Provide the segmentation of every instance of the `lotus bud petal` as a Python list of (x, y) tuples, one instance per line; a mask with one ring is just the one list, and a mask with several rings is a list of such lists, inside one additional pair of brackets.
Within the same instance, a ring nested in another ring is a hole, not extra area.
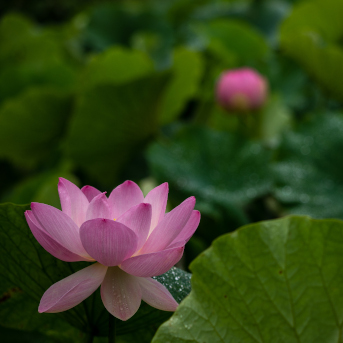
[(223, 72), (220, 77), (217, 84), (216, 93), (217, 103), (226, 110), (240, 113), (258, 109), (262, 107), (266, 101), (268, 94), (268, 83), (266, 79), (253, 69), (249, 68), (241, 68), (239, 69), (235, 69)]

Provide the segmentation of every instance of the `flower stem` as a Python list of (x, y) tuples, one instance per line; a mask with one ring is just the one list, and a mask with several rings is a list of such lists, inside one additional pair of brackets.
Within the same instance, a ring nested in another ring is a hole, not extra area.
[(109, 330), (108, 339), (108, 343), (115, 343), (116, 323), (116, 318), (110, 314), (109, 315)]

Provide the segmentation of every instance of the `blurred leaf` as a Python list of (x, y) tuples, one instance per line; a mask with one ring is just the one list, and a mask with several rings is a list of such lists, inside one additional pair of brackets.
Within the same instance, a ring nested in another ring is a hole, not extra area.
[(60, 208), (60, 202), (57, 188), (58, 178), (63, 177), (77, 184), (78, 181), (72, 173), (71, 175), (71, 169), (69, 165), (65, 165), (57, 169), (41, 173), (17, 183), (16, 186), (3, 198), (7, 201), (18, 204), (24, 204), (32, 202), (38, 202), (48, 204), (57, 208)]
[(343, 150), (343, 143), (342, 139), (343, 129), (343, 120), (342, 115), (335, 115), (331, 113), (322, 113), (300, 125), (295, 131), (291, 131), (286, 134), (280, 148), (279, 157), (279, 162), (276, 164), (275, 169), (277, 184), (276, 195), (277, 199), (289, 206), (287, 211), (297, 214), (305, 214), (313, 216), (317, 218), (330, 217), (343, 218), (343, 208), (341, 204), (341, 200), (343, 192), (343, 183), (341, 151)]
[(157, 0), (151, 0), (154, 6), (160, 14), (166, 14), (168, 18), (173, 24), (175, 26), (181, 25), (185, 23), (189, 22), (193, 12), (200, 6), (207, 3), (207, 0), (196, 0), (198, 1), (190, 0), (166, 0), (162, 2)]
[(267, 75), (272, 93), (276, 91), (281, 98), (280, 100), (288, 107), (298, 112), (308, 112), (309, 105), (315, 108), (318, 106), (314, 100), (314, 97), (311, 93), (313, 89), (317, 90), (318, 85), (310, 81), (309, 77), (306, 73), (296, 62), (281, 54), (273, 54), (268, 64), (269, 70)]
[(0, 63), (2, 66), (0, 73), (0, 100), (16, 95), (29, 86), (49, 85), (62, 89), (71, 89), (74, 83), (75, 73), (74, 68), (69, 65), (66, 58), (63, 45), (56, 37), (53, 32), (35, 27), (29, 20), (17, 14), (11, 14), (4, 17), (0, 23)]
[(341, 336), (343, 317), (343, 290), (341, 286), (343, 279), (341, 271), (343, 266), (343, 222), (335, 220), (312, 220), (306, 217), (289, 217), (278, 220), (262, 222), (244, 227), (230, 235), (225, 235), (216, 240), (211, 247), (202, 254), (191, 264), (192, 275), (192, 292), (183, 302), (169, 321), (162, 325), (154, 338), (153, 343), (164, 342), (197, 342), (201, 343), (232, 342), (253, 342), (322, 343), (341, 342)]
[(281, 29), (281, 34), (284, 35), (295, 38), (300, 32), (304, 33), (306, 29), (308, 34), (312, 33), (321, 35), (324, 40), (335, 41), (340, 38), (343, 30), (343, 23), (341, 19), (341, 14), (343, 9), (343, 5), (340, 1), (330, 0), (324, 1), (315, 0), (310, 2), (305, 2), (295, 5), (291, 14), (284, 22)]
[(103, 84), (118, 84), (125, 83), (150, 74), (153, 70), (153, 64), (147, 55), (139, 51), (129, 50), (117, 47), (115, 48), (111, 48), (100, 54), (94, 56), (81, 74), (78, 87), (83, 91), (91, 89), (93, 87)]
[(243, 19), (248, 19), (249, 22), (266, 36), (267, 39), (271, 46), (278, 47), (279, 35), (278, 36), (279, 27), (285, 17), (289, 15), (291, 8), (289, 1), (285, 0), (273, 0), (271, 1), (252, 1), (252, 4), (248, 8), (247, 13), (243, 13)]
[(46, 61), (57, 62), (61, 53), (59, 45), (54, 41), (50, 41), (44, 31), (40, 30), (31, 23), (28, 19), (21, 15), (17, 14), (11, 14), (1, 19), (0, 34), (2, 39), (2, 43), (0, 51), (0, 60), (2, 63), (6, 62), (19, 63), (23, 61), (33, 61), (38, 60), (39, 62)]
[(70, 96), (51, 89), (45, 89), (38, 88), (34, 89), (29, 89), (20, 95), (5, 102), (0, 108), (0, 156), (8, 159), (16, 163), (30, 167), (34, 165), (40, 160), (47, 157), (52, 154), (63, 132), (72, 105)]
[(83, 93), (78, 96), (75, 111), (70, 126), (66, 146), (68, 155), (92, 177), (105, 188), (110, 189), (116, 183), (119, 173), (132, 156), (138, 153), (149, 139), (156, 131), (158, 127), (158, 107), (169, 75), (163, 74), (154, 74), (154, 75), (119, 85), (108, 84), (95, 87)]
[(0, 334), (1, 342), (4, 343), (11, 343), (15, 342), (26, 343), (54, 343), (61, 342), (57, 340), (40, 333), (28, 332), (23, 331), (14, 329), (11, 329), (0, 326)]
[[(27, 337), (28, 341), (35, 342), (34, 338), (42, 340), (45, 339), (46, 342), (75, 342), (77, 337), (80, 335), (78, 330), (76, 330), (57, 316), (43, 316), (37, 312), (38, 303), (18, 288), (10, 288), (7, 291), (0, 295), (0, 320), (1, 324), (0, 329), (0, 334), (1, 342), (5, 343), (16, 342), (22, 342)], [(2, 277), (1, 282), (5, 281)], [(42, 333), (48, 335), (46, 336), (42, 335)]]
[[(96, 291), (93, 295), (74, 308), (58, 314), (37, 314), (37, 307), (44, 292), (54, 283), (89, 265), (83, 262), (69, 263), (63, 262), (55, 258), (44, 250), (35, 239), (27, 225), (23, 214), (29, 207), (3, 203), (0, 207), (0, 253), (2, 257), (0, 261), (0, 280), (4, 280), (20, 290), (13, 296), (7, 297), (3, 303), (0, 302), (0, 318), (6, 315), (6, 311), (11, 308), (11, 318), (18, 318), (23, 328), (34, 330), (40, 321), (45, 330), (58, 330), (58, 327), (51, 328), (53, 321), (62, 318), (70, 324), (86, 333), (91, 333), (97, 336), (106, 336), (108, 332), (108, 313), (101, 301), (100, 292)], [(118, 321), (117, 326), (117, 335), (131, 334), (136, 330), (146, 329), (150, 338), (161, 323), (170, 317), (171, 313), (158, 310), (143, 303), (137, 313), (128, 322)], [(190, 274), (175, 268), (163, 275), (155, 278), (160, 282), (165, 285), (177, 300), (181, 301), (190, 291)], [(21, 289), (26, 297), (32, 298), (34, 302), (24, 298), (23, 307), (13, 305), (21, 299)], [(2, 323), (13, 327), (15, 324), (3, 320)], [(24, 307), (27, 312), (23, 315)], [(141, 342), (149, 342), (148, 339)], [(31, 316), (29, 310), (33, 311)]]
[(316, 0), (299, 3), (295, 6), (290, 16), (286, 19), (281, 27), (280, 36), (281, 46), (286, 54), (290, 56), (301, 64), (319, 83), (336, 96), (342, 99), (343, 93), (343, 86), (340, 81), (343, 77), (343, 51), (339, 44), (339, 40), (343, 33), (343, 23), (341, 19), (343, 11), (343, 2), (334, 0), (320, 1), (322, 0)]
[(131, 44), (132, 48), (143, 51), (149, 55), (155, 63), (155, 68), (158, 70), (163, 70), (170, 66), (173, 44), (173, 40), (170, 34), (166, 35), (162, 32), (140, 31), (132, 35)]
[(44, 71), (39, 71), (40, 67), (25, 65), (18, 65), (8, 66), (0, 71), (0, 89), (1, 95), (0, 100), (6, 100), (6, 98), (15, 96), (28, 87), (35, 86), (41, 86), (45, 85), (54, 86), (54, 88), (63, 89), (68, 88), (67, 84), (72, 83), (73, 76), (68, 68), (62, 65), (55, 64), (55, 65), (52, 64), (48, 66), (47, 65)]
[(264, 141), (270, 145), (275, 146), (280, 141), (280, 137), (283, 132), (289, 127), (291, 120), (291, 114), (288, 108), (284, 104), (281, 98), (275, 96), (270, 98), (265, 107), (261, 109), (260, 117), (260, 123), (259, 127), (260, 131), (259, 136)]
[(268, 47), (262, 35), (256, 31), (246, 23), (232, 20), (217, 19), (207, 23), (194, 25), (194, 30), (202, 37), (206, 39), (210, 50), (219, 54), (225, 59), (228, 54), (235, 54), (240, 64), (251, 64), (265, 59), (268, 52)]
[(193, 195), (197, 198), (197, 205), (199, 209), (213, 215), (222, 209), (226, 215), (238, 217), (241, 223), (247, 222), (242, 208), (253, 199), (269, 192), (272, 185), (272, 174), (268, 166), (270, 159), (271, 153), (263, 148), (259, 143), (246, 141), (232, 134), (212, 131), (204, 128), (190, 127), (182, 127), (169, 139), (155, 143), (149, 148), (147, 156), (153, 174), (159, 182), (169, 181), (171, 196), (179, 195), (178, 199)]
[[(218, 106), (213, 106), (212, 113), (210, 111), (209, 126), (217, 130), (231, 132), (239, 132), (253, 138), (259, 139), (268, 145), (273, 147), (279, 142), (282, 132), (289, 127), (290, 121), (291, 119), (289, 110), (284, 104), (281, 98), (272, 94), (265, 105), (260, 110), (245, 114), (243, 119), (242, 114), (233, 112), (228, 112)], [(244, 123), (244, 127), (242, 127), (243, 121)]]
[(174, 51), (174, 61), (172, 69), (173, 77), (167, 88), (162, 102), (161, 109), (160, 120), (161, 124), (166, 124), (171, 122), (176, 119), (180, 115), (186, 104), (196, 93), (203, 73), (203, 62), (200, 54), (181, 48), (180, 48)]
[[(128, 333), (124, 335), (116, 336), (116, 343), (131, 343), (135, 342), (150, 343), (152, 339), (158, 328), (158, 326), (150, 330), (146, 327), (142, 329), (131, 332)], [(102, 337), (103, 341), (100, 342), (102, 343), (107, 343), (109, 339)], [(97, 341), (94, 342), (97, 343)]]
[(125, 3), (112, 3), (108, 2), (103, 4), (98, 4), (92, 8), (86, 13), (87, 19), (86, 20), (87, 24), (83, 34), (83, 40), (88, 49), (95, 51), (102, 51), (107, 48), (114, 45), (129, 46), (134, 35), (140, 32), (149, 32), (159, 34), (163, 36), (165, 41), (171, 41), (172, 30), (170, 26), (163, 17), (157, 14), (151, 6), (147, 6), (145, 2)]

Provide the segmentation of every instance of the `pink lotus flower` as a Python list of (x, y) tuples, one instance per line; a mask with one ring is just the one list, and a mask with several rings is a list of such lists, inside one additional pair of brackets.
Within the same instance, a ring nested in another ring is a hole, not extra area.
[(217, 86), (216, 94), (218, 103), (224, 108), (229, 111), (234, 111), (243, 112), (249, 110), (259, 109), (265, 102), (268, 94), (268, 84), (265, 78), (264, 78), (254, 70), (249, 68), (242, 68), (233, 70), (225, 71), (220, 77)]
[(168, 192), (168, 184), (164, 183), (150, 191), (145, 199), (138, 185), (131, 181), (127, 181), (115, 188), (107, 199), (105, 194), (90, 186), (86, 186), (80, 189), (68, 180), (60, 178), (58, 188), (62, 211), (46, 204), (31, 203), (31, 211), (25, 211), (26, 219), (33, 234), (43, 248), (55, 257), (66, 262), (82, 261), (97, 262), (77, 272), (54, 284), (45, 292), (40, 302), (39, 311), (52, 313), (65, 311), (77, 305), (89, 296), (101, 285), (101, 298), (106, 309), (114, 316), (122, 320), (127, 320), (135, 314), (139, 307), (142, 299), (155, 308), (167, 311), (175, 311), (178, 305), (166, 288), (151, 277), (165, 273), (181, 259), (186, 243), (196, 230), (200, 220), (200, 213), (194, 210), (195, 198), (191, 197), (187, 199), (169, 213), (165, 214)]

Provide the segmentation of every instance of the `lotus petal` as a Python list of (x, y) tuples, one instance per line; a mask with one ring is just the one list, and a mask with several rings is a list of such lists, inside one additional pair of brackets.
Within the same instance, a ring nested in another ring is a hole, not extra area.
[(116, 219), (132, 207), (140, 203), (144, 202), (144, 197), (142, 192), (138, 185), (132, 181), (125, 181), (124, 183), (116, 187), (111, 193), (109, 197), (109, 201), (112, 208), (112, 212), (115, 219)]
[(152, 231), (158, 224), (163, 218), (166, 210), (167, 201), (168, 197), (168, 183), (164, 183), (160, 185), (151, 190), (147, 195), (144, 200), (145, 203), (150, 203), (152, 206), (152, 213), (151, 226), (149, 232), (150, 234)]
[(139, 250), (143, 246), (147, 239), (150, 227), (152, 211), (151, 205), (144, 203), (140, 203), (127, 211), (116, 220), (123, 224), (135, 232), (138, 238), (137, 247), (136, 249)]
[(101, 193), (93, 198), (90, 203), (87, 210), (86, 215), (86, 221), (89, 220), (99, 218), (113, 219), (111, 213), (111, 211), (109, 203), (105, 193)]
[(96, 196), (102, 193), (97, 189), (91, 186), (87, 185), (83, 187), (82, 186), (81, 190), (85, 195), (90, 203), (95, 196)]
[(81, 242), (79, 234), (79, 228), (76, 224), (68, 215), (61, 211), (51, 206), (45, 204), (37, 203), (32, 202), (31, 205), (32, 212), (40, 225), (45, 231), (49, 233), (51, 237), (63, 246), (68, 250), (78, 255), (88, 258), (90, 257), (85, 250)]
[(129, 274), (141, 277), (150, 277), (160, 275), (166, 272), (178, 262), (181, 258), (184, 250), (184, 246), (151, 253), (135, 256), (128, 259), (123, 262), (119, 267)]
[(135, 277), (126, 273), (117, 267), (109, 267), (101, 287), (101, 297), (104, 305), (109, 312), (115, 317), (125, 321), (133, 316), (137, 311), (140, 305), (142, 293), (140, 284), (138, 282), (138, 278)]
[(89, 220), (83, 223), (80, 229), (80, 235), (83, 246), (90, 256), (105, 266), (115, 266), (120, 264), (124, 260), (131, 256), (136, 251), (138, 238), (134, 232), (123, 224), (113, 220), (96, 218), (98, 219)]
[(41, 313), (43, 312), (54, 313), (65, 311), (77, 305), (92, 294), (100, 285), (104, 279), (107, 269), (108, 268), (98, 263), (96, 263), (83, 269), (52, 285), (44, 294), (40, 302), (38, 311)]
[(200, 216), (201, 218), (200, 212), (196, 210), (194, 210), (186, 224), (182, 230), (178, 235), (172, 242), (171, 244), (182, 241), (186, 242), (185, 243), (185, 245), (192, 236), (198, 227), (200, 220)]
[(175, 311), (178, 306), (178, 304), (167, 289), (161, 284), (157, 281), (151, 278), (139, 278), (139, 283), (141, 287), (142, 295), (142, 299), (151, 306), (158, 309), (166, 311)]
[(186, 241), (179, 241), (175, 242), (175, 241), (169, 245), (166, 250), (169, 249), (167, 250), (174, 248), (180, 247), (184, 247), (186, 243)]
[(58, 189), (60, 199), (61, 203), (62, 211), (70, 217), (75, 222), (78, 227), (85, 221), (86, 213), (88, 206), (89, 202), (84, 194), (76, 185), (69, 181), (63, 178), (59, 178)]
[(61, 260), (66, 262), (85, 261), (89, 261), (94, 259), (89, 259), (75, 254), (67, 249), (50, 236), (51, 235), (44, 230), (40, 225), (36, 219), (31, 211), (26, 211), (25, 216), (32, 233), (42, 247), (52, 255), (57, 258)]
[(193, 209), (195, 205), (195, 197), (190, 197), (183, 202), (178, 206), (164, 216), (164, 217), (150, 235), (147, 240), (140, 252), (140, 254), (144, 254), (163, 250), (177, 237), (184, 227), (188, 221), (192, 213)]

